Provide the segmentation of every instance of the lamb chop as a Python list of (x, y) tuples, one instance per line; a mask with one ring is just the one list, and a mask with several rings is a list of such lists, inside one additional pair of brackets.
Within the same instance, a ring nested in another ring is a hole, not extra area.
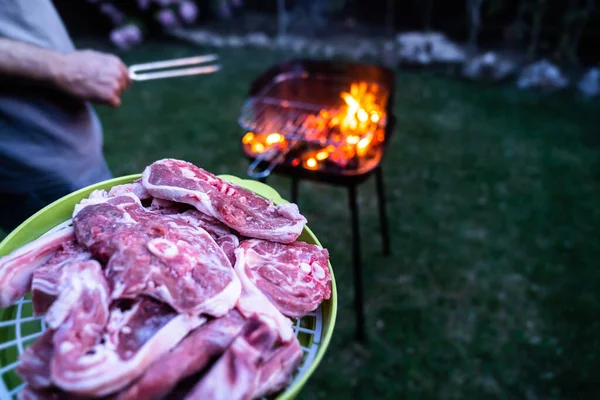
[(178, 382), (203, 370), (208, 364), (225, 351), (244, 326), (245, 320), (238, 311), (234, 309), (224, 316), (213, 320), (195, 330), (185, 338), (170, 352), (155, 361), (137, 381), (117, 395), (115, 400), (133, 400), (137, 399), (156, 400), (165, 398)]
[(50, 365), (54, 352), (54, 348), (53, 339), (54, 331), (49, 329), (36, 339), (36, 341), (26, 348), (19, 358), (20, 363), (15, 370), (31, 388), (40, 389), (48, 388), (52, 386), (50, 371)]
[(152, 199), (150, 195), (142, 184), (140, 178), (131, 183), (114, 186), (107, 193), (109, 197), (114, 197), (128, 193), (132, 193), (141, 200), (147, 200)]
[(322, 301), (329, 298), (331, 294), (331, 278), (328, 268), (328, 251), (315, 245), (299, 242), (288, 244), (283, 244), (254, 239), (243, 241), (235, 252), (236, 262), (235, 269), (241, 279), (248, 280), (260, 290), (279, 311), (288, 317), (299, 318), (316, 309)]
[(221, 400), (250, 400), (258, 382), (260, 364), (263, 360), (262, 354), (268, 353), (276, 343), (278, 335), (269, 326), (256, 319), (252, 318), (247, 322), (242, 331), (225, 352), (200, 381), (186, 396), (185, 400), (198, 400), (202, 399)]
[(229, 260), (218, 245), (204, 229), (187, 223), (184, 219), (153, 213), (143, 208), (138, 198), (129, 193), (118, 197), (107, 198), (102, 202), (92, 203), (79, 209), (73, 220), (78, 242), (86, 247), (98, 258), (107, 262), (106, 273), (112, 285), (112, 298), (134, 298), (141, 294), (147, 294), (167, 303), (179, 312), (197, 315), (204, 313), (217, 317), (225, 314), (235, 306), (241, 291), (239, 280), (233, 271)]
[(221, 248), (228, 258), (232, 266), (235, 265), (236, 260), (235, 255), (235, 251), (238, 247), (240, 242), (238, 236), (231, 234), (227, 234), (229, 235), (222, 236), (217, 239), (217, 243)]
[(8, 255), (0, 258), (0, 308), (6, 308), (22, 297), (30, 291), (33, 274), (36, 269), (45, 263), (61, 249), (64, 245), (73, 241), (74, 237), (74, 233), (73, 229), (69, 227), (57, 231), (39, 238), (22, 247), (18, 248)]
[(242, 285), (242, 295), (236, 306), (245, 317), (256, 316), (279, 332), (280, 337), (285, 343), (293, 337), (291, 320), (285, 317), (299, 318), (316, 309), (320, 303), (331, 296), (331, 279), (327, 265), (328, 251), (319, 247), (301, 242), (286, 245), (256, 239), (244, 240), (235, 251), (236, 262), (234, 268)]
[(272, 350), (265, 356), (265, 360), (261, 364), (259, 370), (257, 384), (252, 397), (254, 399), (261, 398), (279, 392), (289, 383), (290, 379), (300, 364), (303, 358), (302, 348), (297, 338), (293, 337), (289, 342), (281, 344), (280, 346)]
[[(168, 352), (190, 332), (205, 322), (204, 318), (177, 313), (167, 305), (147, 297), (140, 297), (134, 301), (129, 309), (122, 310), (118, 306), (111, 309), (110, 318), (102, 336), (102, 340), (85, 353), (60, 365), (52, 364), (52, 381), (61, 389), (79, 396), (88, 396), (97, 397), (109, 395), (125, 387), (142, 374), (147, 367)], [(58, 357), (57, 351), (60, 347), (55, 344), (55, 361)]]
[(64, 244), (62, 248), (46, 263), (35, 270), (33, 276), (31, 288), (32, 294), (33, 310), (35, 315), (43, 315), (50, 307), (58, 295), (59, 291), (58, 283), (63, 267), (73, 262), (89, 260), (93, 256), (82, 247), (79, 246), (74, 239)]
[(306, 219), (299, 213), (298, 208), (295, 204), (274, 205), (270, 202), (252, 192), (230, 183), (225, 182), (214, 175), (188, 162), (172, 159), (164, 159), (155, 162), (145, 169), (142, 176), (142, 181), (145, 188), (153, 197), (165, 199), (192, 205), (201, 212), (217, 219), (244, 236), (288, 243), (295, 241), (302, 231), (306, 223)]

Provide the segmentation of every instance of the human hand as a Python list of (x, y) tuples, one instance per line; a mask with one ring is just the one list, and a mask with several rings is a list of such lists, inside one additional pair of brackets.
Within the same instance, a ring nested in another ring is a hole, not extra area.
[(131, 82), (127, 68), (119, 58), (113, 55), (90, 50), (83, 50), (65, 54), (62, 58), (61, 64), (57, 69), (57, 75), (56, 82), (59, 88), (72, 95), (83, 100), (96, 102), (118, 107), (121, 103), (121, 93), (130, 86)]

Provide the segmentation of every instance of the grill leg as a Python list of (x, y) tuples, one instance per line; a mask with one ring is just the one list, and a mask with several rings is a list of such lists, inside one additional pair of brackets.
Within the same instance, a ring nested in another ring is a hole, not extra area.
[(354, 302), (356, 321), (356, 339), (360, 342), (366, 342), (365, 328), (363, 287), (362, 276), (362, 268), (360, 242), (359, 222), (357, 198), (355, 185), (348, 186), (349, 205), (351, 214), (352, 234), (353, 263), (354, 285)]
[(376, 187), (378, 199), (378, 203), (380, 224), (380, 228), (382, 240), (382, 246), (384, 255), (391, 255), (389, 232), (386, 203), (385, 192), (382, 168), (379, 166), (376, 170), (375, 176), (376, 182)]
[(299, 179), (295, 177), (292, 177), (291, 182), (291, 202), (297, 204), (298, 198), (298, 193)]

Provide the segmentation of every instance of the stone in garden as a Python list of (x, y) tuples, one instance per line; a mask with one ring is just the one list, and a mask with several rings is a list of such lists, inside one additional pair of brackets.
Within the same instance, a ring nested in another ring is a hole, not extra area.
[(292, 50), (296, 53), (300, 53), (303, 52), (306, 46), (306, 42), (301, 38), (297, 38), (292, 44), (291, 46)]
[(595, 97), (600, 96), (600, 68), (594, 67), (589, 70), (582, 78), (578, 84), (578, 88), (582, 94), (588, 97)]
[(324, 56), (327, 58), (332, 58), (335, 54), (335, 47), (332, 45), (326, 45), (324, 48)]
[(397, 34), (396, 41), (400, 46), (398, 56), (404, 61), (415, 64), (427, 65), (435, 62), (440, 63), (462, 63), (465, 59), (465, 53), (462, 48), (450, 40), (444, 35), (440, 33), (410, 32)]
[(176, 32), (187, 38), (197, 44), (201, 44), (204, 45), (210, 43), (211, 38), (213, 34), (209, 32), (204, 30), (188, 31), (180, 31), (182, 30)]
[(249, 33), (246, 38), (247, 43), (258, 47), (267, 47), (271, 45), (271, 41), (269, 37), (265, 34), (261, 32), (252, 32), (254, 33)]
[(226, 43), (228, 46), (236, 48), (243, 47), (245, 43), (244, 42), (242, 38), (238, 36), (233, 35), (231, 36), (230, 36), (226, 39)]
[(275, 42), (277, 46), (282, 49), (294, 49), (298, 47), (304, 47), (304, 40), (302, 37), (289, 35), (281, 35), (276, 38)]
[(464, 64), (462, 73), (464, 77), (475, 80), (483, 80), (500, 81), (506, 79), (516, 71), (516, 63), (506, 57), (503, 57), (495, 52), (491, 51), (476, 56)]
[(226, 43), (225, 39), (221, 36), (214, 34), (209, 38), (209, 40), (208, 44), (214, 47), (223, 47)]
[(322, 48), (321, 44), (317, 42), (313, 42), (308, 48), (308, 54), (311, 56), (315, 56), (319, 53), (321, 52)]
[(530, 65), (523, 69), (517, 82), (517, 86), (520, 88), (536, 88), (553, 90), (565, 88), (570, 83), (568, 79), (557, 66), (545, 59), (542, 60)]

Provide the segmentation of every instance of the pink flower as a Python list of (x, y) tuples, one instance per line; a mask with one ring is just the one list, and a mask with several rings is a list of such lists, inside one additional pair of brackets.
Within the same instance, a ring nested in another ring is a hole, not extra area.
[(113, 29), (110, 34), (110, 39), (112, 43), (120, 49), (125, 49), (128, 47), (128, 43), (126, 38), (121, 29)]
[(157, 18), (159, 22), (163, 27), (164, 28), (169, 29), (167, 28), (172, 28), (178, 25), (178, 21), (176, 15), (173, 10), (169, 9), (163, 9), (157, 13)]
[(140, 28), (136, 25), (132, 24), (128, 24), (122, 28), (122, 33), (129, 46), (140, 44), (142, 39), (142, 34)]
[(187, 0), (182, 2), (179, 6), (179, 13), (183, 20), (187, 23), (191, 23), (195, 21), (198, 15), (198, 9), (195, 3), (189, 0)]
[(123, 24), (125, 19), (124, 14), (120, 11), (112, 4), (108, 3), (105, 3), (100, 6), (100, 11), (108, 17), (115, 26), (119, 26)]

